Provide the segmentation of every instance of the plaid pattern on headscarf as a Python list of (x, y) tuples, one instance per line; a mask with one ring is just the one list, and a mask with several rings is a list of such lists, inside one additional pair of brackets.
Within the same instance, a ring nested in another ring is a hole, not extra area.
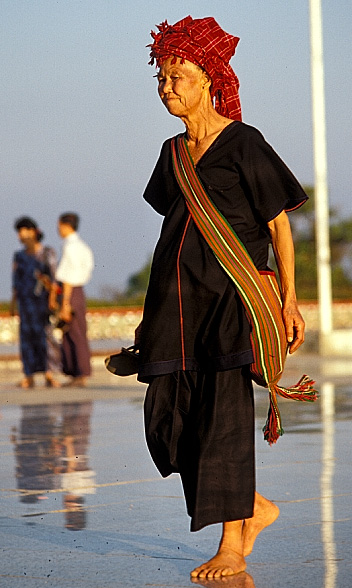
[(211, 96), (215, 101), (214, 107), (218, 113), (234, 120), (241, 120), (241, 108), (239, 94), (239, 81), (229, 62), (235, 51), (239, 38), (226, 33), (212, 17), (197, 19), (188, 16), (173, 25), (169, 25), (166, 21), (157, 26), (159, 32), (150, 32), (154, 42), (147, 46), (151, 47), (150, 57), (151, 57), (150, 65), (154, 65), (154, 60), (159, 68), (167, 58), (172, 56), (187, 60), (201, 67), (210, 77), (212, 82), (211, 89)]

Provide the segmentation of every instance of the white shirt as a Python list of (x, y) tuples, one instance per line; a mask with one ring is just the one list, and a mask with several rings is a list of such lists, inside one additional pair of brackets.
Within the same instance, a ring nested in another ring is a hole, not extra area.
[(61, 259), (56, 272), (56, 280), (60, 282), (67, 283), (74, 287), (83, 286), (89, 282), (94, 266), (94, 259), (92, 251), (88, 245), (81, 239), (78, 233), (74, 232), (67, 236), (64, 240)]

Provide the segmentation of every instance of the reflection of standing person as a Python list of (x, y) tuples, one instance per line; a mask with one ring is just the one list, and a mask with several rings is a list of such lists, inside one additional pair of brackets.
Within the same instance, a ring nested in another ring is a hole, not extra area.
[(56, 266), (56, 254), (53, 248), (42, 245), (43, 233), (39, 230), (35, 221), (28, 217), (22, 217), (15, 222), (15, 227), (20, 241), (24, 245), (24, 249), (15, 253), (13, 267), (13, 293), (10, 313), (14, 315), (16, 302), (18, 306), (20, 319), (20, 346), (22, 363), (25, 376), (20, 384), (21, 388), (31, 388), (34, 384), (33, 374), (44, 371), (46, 384), (51, 387), (59, 385), (53, 377), (53, 371), (58, 371), (59, 363), (49, 321), (49, 293), (53, 283)]
[(15, 447), (17, 487), (21, 490), (21, 502), (34, 503), (48, 490), (55, 488), (57, 484), (56, 472), (57, 468), (57, 457), (55, 447), (55, 439), (57, 432), (57, 425), (55, 411), (55, 407), (47, 405), (23, 406), (19, 430), (15, 429), (12, 436), (12, 441)]
[(86, 301), (83, 287), (89, 282), (92, 273), (94, 261), (92, 252), (89, 246), (82, 240), (77, 232), (80, 218), (74, 213), (66, 213), (60, 216), (58, 223), (58, 232), (64, 241), (62, 255), (56, 274), (57, 281), (62, 283), (62, 298), (60, 312), (60, 318), (69, 324), (69, 328), (64, 332), (62, 345), (63, 357), (63, 372), (73, 378), (68, 385), (85, 386), (87, 376), (91, 375), (90, 352), (87, 337), (86, 314)]
[(15, 447), (17, 488), (21, 491), (20, 498), (21, 502), (31, 504), (46, 497), (46, 491), (60, 488), (64, 491), (63, 498), (65, 517), (65, 527), (71, 530), (80, 530), (86, 526), (85, 497), (96, 492), (95, 482), (96, 474), (89, 466), (89, 459), (88, 452), (91, 427), (92, 402), (70, 404), (30, 406), (23, 406), (21, 419), (19, 427), (13, 429), (11, 440)]
[(89, 466), (88, 448), (90, 435), (90, 422), (92, 410), (92, 402), (85, 402), (74, 404), (66, 404), (62, 406), (61, 455), (61, 486), (65, 492), (64, 497), (66, 528), (74, 531), (83, 529), (86, 525), (86, 511), (84, 508), (85, 496), (95, 493), (95, 473)]
[[(284, 348), (289, 345), (291, 354), (303, 343), (304, 323), (297, 306), (294, 283), (294, 252), (287, 212), (305, 203), (307, 197), (296, 179), (258, 131), (242, 122), (237, 78), (229, 63), (239, 39), (224, 32), (213, 18), (196, 19), (188, 17), (172, 26), (162, 22), (157, 33), (152, 33), (151, 58), (158, 64), (158, 94), (169, 112), (184, 121), (186, 132), (164, 143), (160, 156), (144, 194), (146, 201), (165, 218), (154, 256), (141, 326), (136, 333), (140, 348), (139, 380), (149, 383), (145, 403), (146, 437), (151, 454), (163, 477), (177, 471), (181, 475), (192, 532), (221, 521), (223, 533), (217, 554), (192, 572), (193, 577), (212, 579), (240, 572), (246, 568), (245, 558), (251, 551), (257, 534), (278, 517), (278, 507), (255, 491), (253, 387), (249, 367), (255, 361), (250, 337), (251, 331), (243, 300), (251, 288), (239, 290), (230, 270), (244, 267), (230, 256), (239, 240), (255, 276), (274, 274), (267, 266), (269, 242), (273, 245), (281, 284)], [(221, 229), (225, 226), (231, 236), (223, 247), (232, 268), (220, 264), (213, 252), (213, 244), (223, 243)], [(205, 223), (205, 214), (197, 216), (194, 211), (205, 190), (214, 205)], [(266, 304), (278, 297), (272, 292), (260, 298)], [(209, 232), (214, 240), (209, 244)]]

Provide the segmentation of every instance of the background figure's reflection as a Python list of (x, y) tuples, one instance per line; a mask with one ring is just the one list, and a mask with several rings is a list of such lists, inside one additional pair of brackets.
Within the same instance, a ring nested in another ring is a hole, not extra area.
[(255, 588), (254, 580), (247, 572), (243, 572), (230, 576), (224, 576), (220, 578), (216, 579), (209, 580), (198, 578), (192, 578), (192, 583), (196, 584), (205, 588), (219, 588), (223, 587), (230, 588)]
[(79, 530), (86, 526), (86, 512), (84, 505), (86, 495), (95, 493), (95, 474), (89, 467), (88, 451), (90, 432), (90, 423), (92, 411), (92, 402), (70, 404), (29, 406), (23, 406), (21, 420), (19, 428), (13, 430), (12, 441), (15, 447), (17, 488), (21, 491), (21, 502), (32, 504), (43, 498), (48, 491), (65, 490), (63, 497), (66, 529)]
[(13, 428), (12, 441), (15, 447), (17, 487), (23, 491), (20, 498), (21, 502), (35, 504), (40, 498), (44, 498), (45, 491), (55, 488), (57, 484), (56, 473), (55, 439), (56, 433), (56, 423), (55, 406), (22, 406), (22, 416), (19, 429)]
[(88, 463), (89, 459), (87, 453), (89, 443), (90, 431), (90, 422), (92, 410), (92, 402), (86, 402), (86, 403), (63, 405), (62, 410), (61, 444), (61, 487), (66, 491), (64, 497), (66, 528), (72, 530), (78, 530), (83, 529), (86, 525), (86, 511), (84, 508), (84, 496), (95, 493), (95, 474), (89, 467)]

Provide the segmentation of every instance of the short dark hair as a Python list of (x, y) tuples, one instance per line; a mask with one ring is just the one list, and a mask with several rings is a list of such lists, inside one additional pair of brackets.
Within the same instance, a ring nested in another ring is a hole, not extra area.
[(68, 212), (69, 213), (64, 213), (60, 215), (59, 220), (60, 223), (70, 225), (74, 231), (78, 231), (79, 221), (80, 221), (79, 217), (76, 213)]
[(25, 216), (17, 219), (14, 224), (14, 228), (17, 232), (18, 231), (22, 228), (34, 229), (36, 232), (37, 241), (41, 241), (43, 239), (44, 235), (40, 229), (39, 229), (37, 224), (32, 218)]

